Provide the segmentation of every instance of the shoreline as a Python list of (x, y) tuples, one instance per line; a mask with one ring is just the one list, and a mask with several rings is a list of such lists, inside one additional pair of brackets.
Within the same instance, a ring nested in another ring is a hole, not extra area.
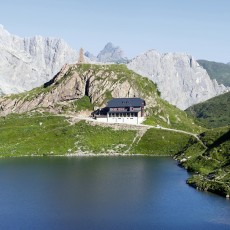
[(154, 157), (172, 157), (173, 160), (173, 156), (169, 155), (151, 154), (137, 154), (119, 153), (82, 153), (74, 153), (72, 154), (63, 154), (59, 155), (61, 154), (54, 155), (50, 154), (34, 155), (15, 155), (9, 156), (11, 155), (4, 156), (0, 156), (0, 159), (12, 158), (16, 158), (31, 157), (31, 158), (36, 157), (65, 157), (69, 158), (74, 157), (131, 157), (140, 156), (147, 157), (145, 156)]

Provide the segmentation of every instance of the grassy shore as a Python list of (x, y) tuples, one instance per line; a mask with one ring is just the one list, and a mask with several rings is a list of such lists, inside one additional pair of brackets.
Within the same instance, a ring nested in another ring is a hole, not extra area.
[(148, 129), (146, 132), (146, 128), (134, 127), (122, 125), (117, 125), (105, 126), (84, 121), (80, 121), (73, 123), (67, 118), (50, 114), (45, 114), (32, 113), (28, 114), (16, 115), (14, 114), (0, 118), (0, 155), (5, 157), (10, 156), (20, 156), (24, 155), (28, 156), (45, 155), (50, 156), (54, 155), (79, 154), (93, 153), (94, 154), (116, 154), (114, 153), (123, 154), (137, 154), (174, 155), (185, 146), (189, 137), (188, 135), (157, 129)]
[(229, 197), (230, 193), (230, 127), (221, 127), (223, 128), (210, 129), (200, 135), (200, 139), (206, 146), (206, 148), (198, 143), (195, 143), (190, 139), (187, 145), (181, 152), (176, 155), (176, 159), (180, 161), (182, 166), (186, 168), (189, 171), (195, 173), (192, 177), (188, 179), (187, 183), (196, 188), (212, 192)]

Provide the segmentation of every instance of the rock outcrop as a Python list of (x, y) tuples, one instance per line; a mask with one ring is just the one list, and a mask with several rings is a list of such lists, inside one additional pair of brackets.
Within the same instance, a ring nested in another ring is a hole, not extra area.
[(76, 63), (78, 59), (78, 52), (69, 47), (62, 39), (46, 38), (40, 36), (36, 36), (31, 38), (22, 38), (12, 35), (0, 25), (0, 90), (3, 94), (16, 93), (31, 89), (40, 85), (49, 80), (58, 72), (65, 63)]
[(149, 51), (136, 57), (127, 64), (128, 68), (142, 75), (147, 77), (157, 84), (158, 88), (161, 93), (161, 97), (165, 100), (183, 110), (190, 106), (209, 99), (215, 96), (223, 93), (228, 90), (225, 86), (219, 85), (215, 80), (211, 80), (209, 76), (206, 71), (200, 66), (192, 56), (186, 54), (174, 53), (170, 53), (162, 54), (154, 50)]
[[(86, 96), (90, 98), (90, 102), (96, 107), (101, 108), (105, 106), (108, 100), (112, 98), (135, 97), (140, 97), (145, 99), (148, 107), (152, 107), (157, 104), (155, 98), (158, 97), (155, 85), (151, 81), (136, 74), (134, 72), (127, 74), (124, 72), (131, 72), (125, 66), (113, 65), (98, 65), (82, 64), (68, 65), (66, 64), (57, 75), (43, 86), (21, 94), (10, 95), (0, 98), (0, 116), (9, 114), (13, 112), (16, 113), (22, 113), (41, 108), (51, 112), (63, 112), (63, 106), (72, 110), (74, 106), (74, 102)], [(145, 91), (145, 87), (141, 87), (145, 84), (151, 85), (149, 91)]]

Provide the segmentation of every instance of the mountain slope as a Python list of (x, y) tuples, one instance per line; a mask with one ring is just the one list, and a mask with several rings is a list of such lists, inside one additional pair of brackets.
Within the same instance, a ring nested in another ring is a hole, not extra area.
[(125, 65), (102, 65), (80, 64), (73, 65), (65, 65), (62, 69), (55, 77), (43, 86), (21, 94), (15, 95), (11, 95), (0, 98), (0, 115), (4, 116), (13, 112), (16, 113), (22, 113), (34, 110), (39, 110), (57, 113), (79, 113), (83, 108), (87, 109), (91, 112), (95, 109), (104, 107), (110, 98), (136, 97), (140, 97), (144, 99), (147, 105), (145, 111), (147, 118), (146, 123), (153, 125), (159, 125), (167, 127), (172, 127), (193, 132), (197, 132), (201, 129), (194, 123), (192, 119), (187, 118), (187, 114), (164, 101), (159, 96), (156, 86), (152, 81), (137, 74), (130, 70), (129, 71)]
[(0, 92), (6, 94), (20, 92), (31, 89), (38, 86), (51, 79), (60, 69), (65, 63), (75, 63), (78, 58), (77, 52), (69, 47), (62, 39), (46, 38), (40, 36), (36, 36), (31, 38), (21, 38), (11, 34), (0, 25)]
[(216, 79), (219, 84), (224, 84), (222, 85), (229, 86), (230, 88), (230, 65), (228, 64), (221, 63), (204, 60), (198, 60), (197, 62), (207, 71), (209, 75), (212, 79)]
[(177, 153), (176, 159), (180, 161), (182, 166), (192, 172), (197, 172), (192, 177), (188, 179), (187, 183), (198, 189), (213, 192), (223, 196), (230, 197), (230, 127), (226, 127), (222, 128), (218, 128), (206, 131), (200, 135), (200, 139), (206, 146), (206, 148), (193, 142), (191, 139), (188, 145), (178, 154)]
[(206, 101), (192, 106), (187, 109), (186, 112), (191, 116), (195, 118), (200, 122), (207, 127), (211, 128), (225, 126), (230, 125), (230, 92), (229, 92), (227, 93), (226, 93), (210, 99)]
[(161, 93), (161, 97), (165, 100), (183, 110), (194, 104), (201, 102), (213, 97), (226, 91), (227, 89), (223, 86), (218, 85), (216, 81), (212, 81), (205, 70), (190, 56), (185, 54), (181, 54), (171, 53), (161, 54), (155, 50), (151, 50), (138, 56), (132, 60), (127, 64), (128, 68), (142, 75), (147, 77), (157, 84), (158, 88)]

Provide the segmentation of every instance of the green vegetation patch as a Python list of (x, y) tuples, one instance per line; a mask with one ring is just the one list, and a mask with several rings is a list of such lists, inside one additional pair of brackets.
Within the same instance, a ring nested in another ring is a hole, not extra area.
[(0, 154), (4, 156), (31, 155), (44, 155), (49, 154), (49, 155), (66, 153), (70, 147), (74, 145), (75, 138), (74, 137), (71, 129), (69, 129), (69, 123), (62, 117), (53, 116), (47, 115), (40, 115), (31, 115), (33, 116), (25, 115), (12, 115), (5, 118), (1, 118), (0, 123), (1, 130), (0, 135)]
[(19, 115), (14, 114), (0, 118), (0, 156), (23, 156), (27, 155), (31, 156), (42, 155), (60, 155), (78, 153), (104, 153), (108, 154), (119, 153), (131, 153), (161, 155), (173, 155), (184, 148), (190, 136), (184, 134), (158, 129), (149, 129), (142, 137), (138, 130), (131, 130), (119, 128), (115, 130), (111, 127), (106, 127), (82, 121), (73, 124), (66, 118), (62, 116), (56, 116), (49, 114), (28, 113)]
[(152, 129), (148, 129), (139, 142), (134, 145), (132, 151), (136, 153), (158, 155), (163, 155), (172, 156), (176, 154), (183, 149), (186, 145), (190, 137), (189, 135), (184, 134), (171, 131), (164, 130), (151, 128)]
[(188, 179), (187, 183), (202, 190), (205, 190), (216, 193), (220, 195), (230, 195), (230, 127), (224, 127), (222, 128), (208, 130), (200, 135), (200, 140), (206, 145), (205, 149), (199, 142), (190, 140), (188, 144), (176, 157), (181, 163), (181, 165), (190, 171), (197, 174)]
[(186, 112), (185, 112), (179, 109), (165, 101), (159, 98), (157, 101), (158, 105), (153, 108), (150, 108), (149, 114), (150, 114), (145, 121), (144, 124), (156, 126), (157, 125), (168, 128), (170, 128), (187, 131), (193, 133), (199, 133), (205, 130), (204, 128), (195, 122), (193, 118), (187, 116)]
[(229, 184), (225, 183), (221, 181), (209, 180), (209, 179), (204, 177), (200, 175), (195, 175), (191, 177), (187, 180), (187, 182), (188, 184), (200, 190), (212, 192), (222, 196), (225, 196), (229, 197), (230, 193), (230, 189)]
[(33, 114), (34, 115), (23, 114), (25, 115), (11, 115), (4, 118), (0, 118), (0, 155), (5, 156), (36, 155), (61, 155), (69, 153), (90, 152), (96, 153), (123, 152), (129, 148), (133, 140), (136, 135), (136, 131), (126, 130), (113, 130), (112, 128), (97, 126), (93, 126), (83, 121), (77, 123), (72, 125), (68, 122), (66, 118), (57, 116)]
[(179, 160), (184, 157), (188, 159), (182, 164), (190, 171), (197, 172), (203, 174), (207, 174), (222, 167), (230, 162), (230, 132), (228, 127), (225, 128), (220, 128), (206, 131), (200, 135), (200, 139), (206, 147), (206, 149), (202, 146), (197, 144), (197, 142), (193, 142), (190, 140), (188, 144), (184, 150), (180, 154)]
[(102, 127), (98, 125), (92, 125), (88, 124), (83, 121), (81, 121), (75, 125), (81, 131), (78, 133), (76, 145), (80, 150), (85, 151), (89, 151), (95, 153), (124, 153), (131, 145), (136, 135), (137, 131), (131, 130), (114, 130), (113, 128), (109, 127)]
[(197, 104), (193, 106), (192, 106), (186, 110), (187, 114), (192, 117), (195, 118), (201, 123), (208, 128), (212, 128), (221, 127), (225, 126), (230, 125), (230, 92), (226, 93), (210, 99), (202, 103)]
[(87, 96), (85, 96), (81, 98), (75, 101), (74, 100), (74, 105), (76, 109), (76, 111), (88, 110), (92, 111), (93, 109), (93, 104), (91, 102), (89, 97)]

